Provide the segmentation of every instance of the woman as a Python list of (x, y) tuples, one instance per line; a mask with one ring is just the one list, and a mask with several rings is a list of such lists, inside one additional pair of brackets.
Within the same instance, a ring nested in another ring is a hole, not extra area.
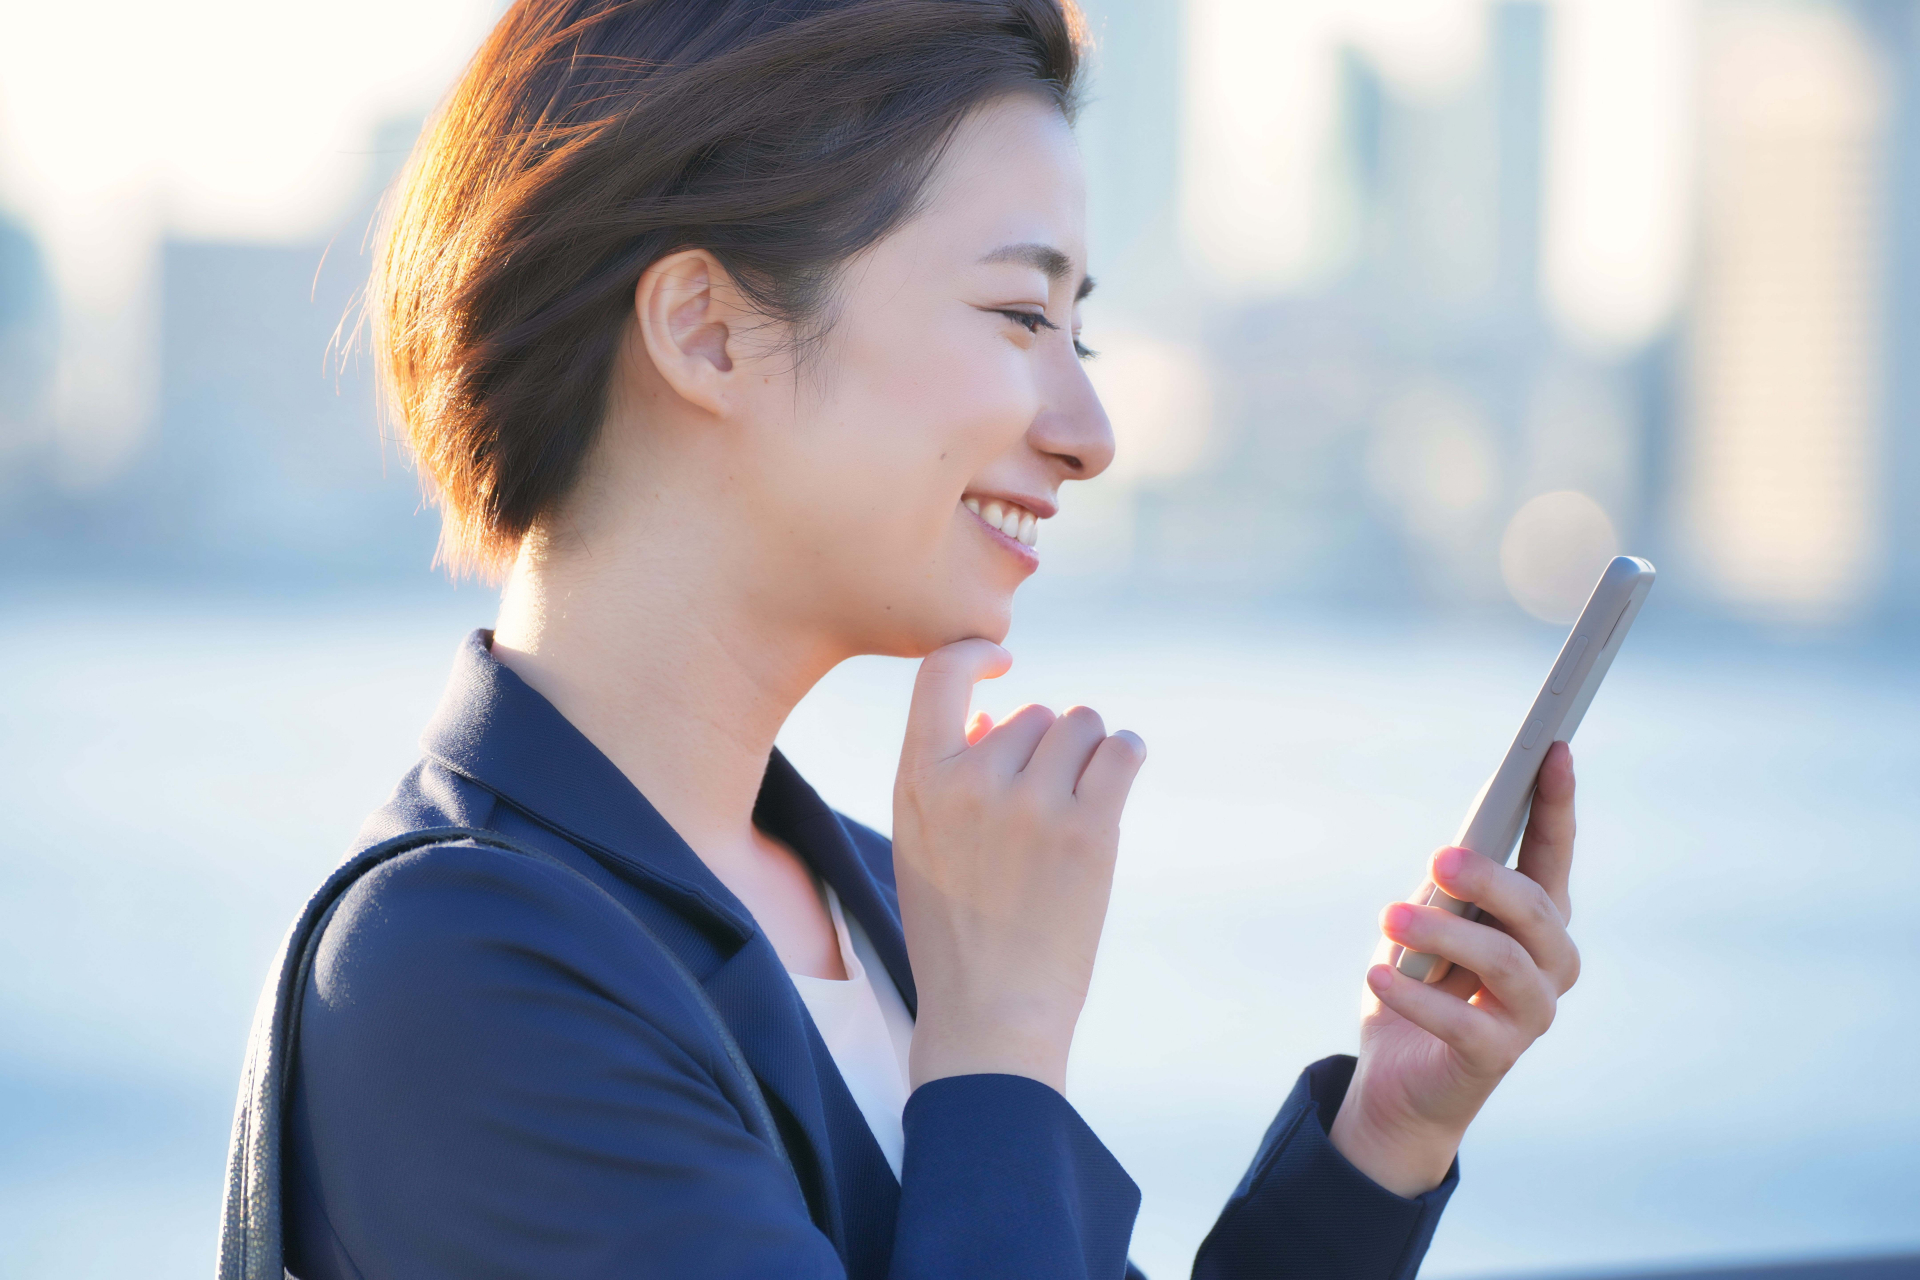
[[(325, 926), (299, 1017), (284, 1186), (288, 1269), (298, 1277), (1121, 1277), (1137, 1190), (1062, 1096), (1065, 1064), (1106, 908), (1121, 809), (1145, 748), (1085, 707), (966, 719), (971, 684), (1008, 668), (998, 643), (1062, 484), (1099, 476), (1114, 448), (1076, 339), (1086, 278), (1082, 178), (1069, 127), (1079, 52), (1078, 16), (1054, 0), (524, 0), (507, 12), (420, 145), (394, 213), (372, 295), (394, 408), (444, 510), (446, 558), (506, 576), (498, 629), (468, 638), (418, 765), (363, 832), (363, 846), (424, 827), (482, 828), (539, 851), (529, 858), (469, 840), (418, 848), (360, 877)], [(1460, 1135), (1494, 1085), (1549, 1021), (1578, 964), (1565, 928), (1573, 780), (1563, 748), (1545, 769), (1519, 872), (1454, 849), (1435, 855), (1436, 882), (1488, 909), (1500, 927), (1401, 903), (1384, 912), (1385, 937), (1456, 962), (1448, 982), (1428, 988), (1374, 965), (1360, 1059), (1330, 1058), (1305, 1072), (1197, 1259), (1197, 1276), (1411, 1276), (1453, 1187)], [(841, 660), (872, 653), (923, 657), (895, 790), (894, 843), (828, 809), (772, 747), (797, 700)], [(696, 1008), (711, 997), (779, 1130), (757, 1131)], [(701, 1001), (675, 986), (674, 960), (698, 979)]]

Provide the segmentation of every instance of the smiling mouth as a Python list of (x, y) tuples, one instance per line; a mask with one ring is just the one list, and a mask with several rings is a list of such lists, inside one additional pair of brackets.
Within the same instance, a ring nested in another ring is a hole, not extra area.
[(963, 498), (963, 505), (991, 528), (1029, 548), (1036, 546), (1039, 517), (1026, 508), (999, 500), (983, 500), (972, 496)]

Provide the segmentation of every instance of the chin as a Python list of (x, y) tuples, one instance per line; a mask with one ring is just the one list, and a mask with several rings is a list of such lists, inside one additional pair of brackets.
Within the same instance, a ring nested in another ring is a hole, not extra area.
[(970, 611), (964, 623), (954, 628), (954, 633), (943, 643), (949, 643), (962, 639), (978, 637), (1001, 643), (1005, 640), (1012, 624), (1013, 600), (1011, 592), (1003, 596), (984, 601)]
[(946, 645), (967, 639), (983, 638), (998, 644), (1004, 641), (1011, 627), (1013, 603), (1011, 593), (990, 596), (984, 593), (979, 598), (958, 602), (948, 601), (926, 611), (890, 643), (874, 647), (873, 651), (906, 658), (922, 658)]

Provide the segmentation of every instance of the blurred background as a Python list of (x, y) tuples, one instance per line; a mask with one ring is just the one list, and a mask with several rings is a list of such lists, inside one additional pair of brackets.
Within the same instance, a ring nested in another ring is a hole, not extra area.
[[(1072, 1097), (1144, 1187), (1135, 1254), (1152, 1276), (1181, 1275), (1300, 1065), (1348, 1049), (1379, 905), (1409, 889), (1498, 757), (1602, 562), (1620, 550), (1654, 559), (1661, 582), (1576, 744), (1583, 793), (1576, 924), (1587, 976), (1468, 1138), (1463, 1180), (1427, 1263), (1428, 1276), (1593, 1274), (1920, 1254), (1920, 1096), (1912, 1087), (1920, 932), (1920, 302), (1920, 0), (1088, 0), (1098, 54), (1081, 136), (1090, 169), (1093, 298), (1085, 332), (1122, 451), (1111, 475), (1066, 497), (1010, 642), (1018, 664), (981, 702), (1088, 702), (1149, 739), (1095, 991), (1074, 1055)], [(206, 1274), (236, 1071), (257, 986), (285, 924), (408, 764), (459, 637), (492, 619), (494, 594), (430, 570), (437, 528), (403, 451), (383, 435), (355, 319), (375, 207), (427, 113), (500, 10), (494, 0), (0, 4), (0, 1043), (0, 1273), (10, 1277)], [(911, 668), (875, 658), (841, 668), (796, 713), (782, 744), (832, 802), (883, 829)]]

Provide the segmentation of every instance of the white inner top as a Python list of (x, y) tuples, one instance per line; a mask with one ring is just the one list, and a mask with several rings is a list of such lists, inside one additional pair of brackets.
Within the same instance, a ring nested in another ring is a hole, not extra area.
[(794, 984), (896, 1178), (900, 1178), (904, 1146), (902, 1113), (910, 1091), (908, 1061), (914, 1023), (895, 985), (857, 920), (849, 921), (831, 887), (823, 886), (848, 979), (834, 980), (789, 973)]

